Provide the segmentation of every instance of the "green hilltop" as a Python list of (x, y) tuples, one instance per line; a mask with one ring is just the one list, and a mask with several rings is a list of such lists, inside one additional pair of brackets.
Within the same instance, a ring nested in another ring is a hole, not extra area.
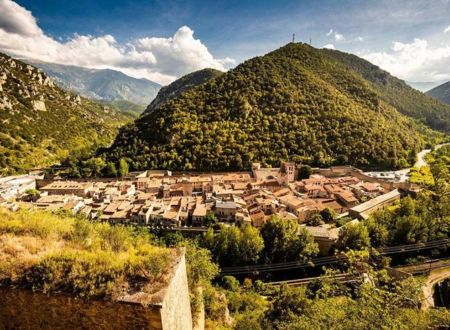
[(177, 170), (232, 170), (249, 169), (251, 162), (258, 161), (265, 165), (277, 166), (284, 159), (319, 166), (349, 164), (365, 168), (395, 168), (407, 166), (413, 162), (416, 152), (427, 143), (434, 143), (441, 135), (429, 129), (449, 130), (450, 107), (440, 103), (421, 93), (415, 91), (404, 83), (369, 63), (354, 56), (336, 51), (320, 50), (305, 44), (291, 43), (264, 56), (252, 58), (228, 72), (217, 76), (191, 88), (147, 111), (133, 123), (122, 128), (112, 146), (100, 155), (113, 163), (124, 157), (133, 169), (162, 168)]
[(170, 84), (161, 88), (154, 100), (150, 104), (145, 111), (145, 114), (155, 110), (161, 105), (166, 102), (178, 96), (182, 93), (195, 87), (205, 82), (221, 75), (224, 72), (209, 68), (199, 70), (186, 75), (176, 80)]

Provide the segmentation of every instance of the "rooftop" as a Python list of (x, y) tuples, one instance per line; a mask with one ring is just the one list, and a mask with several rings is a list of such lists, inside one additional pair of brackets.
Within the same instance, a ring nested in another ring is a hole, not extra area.
[(355, 212), (362, 213), (378, 205), (379, 204), (389, 200), (396, 197), (400, 196), (400, 193), (398, 189), (396, 189), (387, 193), (374, 198), (373, 199), (361, 204), (350, 209)]

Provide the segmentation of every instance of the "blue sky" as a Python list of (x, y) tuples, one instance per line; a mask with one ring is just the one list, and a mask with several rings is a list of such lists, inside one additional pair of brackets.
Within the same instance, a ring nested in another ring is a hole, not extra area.
[[(188, 71), (207, 65), (227, 69), (255, 55), (261, 55), (290, 41), (294, 32), (298, 41), (309, 41), (311, 37), (313, 46), (320, 48), (326, 46), (354, 53), (370, 60), (404, 79), (420, 81), (434, 81), (450, 79), (450, 31), (444, 32), (450, 25), (450, 0), (395, 0), (368, 1), (346, 0), (298, 1), (288, 0), (270, 1), (266, 0), (216, 1), (175, 1), (99, 0), (95, 1), (79, 0), (75, 1), (61, 0), (0, 0), (6, 10), (0, 11), (0, 28), (4, 28), (8, 35), (0, 35), (0, 48), (14, 54), (59, 62), (67, 62), (67, 58), (51, 55), (31, 46), (26, 49), (15, 49), (13, 39), (14, 28), (21, 28), (21, 22), (32, 18), (43, 36), (62, 45), (70, 43), (71, 49), (82, 46), (84, 41), (91, 44), (101, 43), (104, 36), (111, 36), (114, 40), (104, 39), (120, 52), (125, 52), (123, 58), (111, 53), (111, 59), (73, 59), (73, 64), (94, 67), (113, 67), (135, 76), (142, 76), (165, 83)], [(188, 43), (187, 57), (177, 63), (176, 59), (181, 53), (173, 54), (174, 49), (178, 49)], [(4, 18), (6, 11), (12, 11), (17, 16), (16, 21)], [(186, 27), (179, 35), (179, 44), (170, 44), (181, 27)], [(156, 47), (164, 41), (164, 52)], [(90, 40), (77, 40), (82, 36)], [(60, 48), (54, 44), (56, 54)], [(153, 65), (150, 70), (145, 63)]]

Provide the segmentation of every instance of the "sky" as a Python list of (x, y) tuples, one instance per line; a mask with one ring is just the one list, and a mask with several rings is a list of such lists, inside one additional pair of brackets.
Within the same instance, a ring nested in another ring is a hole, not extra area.
[(138, 78), (146, 78), (164, 85), (187, 73), (207, 67), (227, 70), (252, 57), (265, 54), (291, 41), (294, 32), (296, 41), (311, 42), (314, 47), (321, 48), (325, 47), (353, 53), (366, 59), (404, 80), (416, 82), (439, 82), (450, 80), (450, 0), (380, 0), (374, 1), (352, 0), (317, 0), (313, 1), (293, 0), (231, 0), (227, 1), (135, 0), (0, 0), (0, 50), (17, 57), (94, 68), (112, 68)]

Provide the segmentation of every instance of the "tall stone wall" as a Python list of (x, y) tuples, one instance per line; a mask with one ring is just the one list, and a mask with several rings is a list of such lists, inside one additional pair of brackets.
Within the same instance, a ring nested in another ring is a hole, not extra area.
[(153, 306), (145, 306), (133, 304), (124, 304), (100, 300), (86, 300), (60, 294), (46, 294), (25, 289), (0, 288), (0, 329), (42, 329), (46, 330), (65, 329), (158, 329), (161, 322), (160, 308)]
[(184, 251), (181, 251), (181, 256), (173, 269), (167, 270), (172, 275), (168, 285), (155, 294), (155, 300), (147, 306), (142, 305), (136, 297), (146, 293), (139, 293), (135, 296), (116, 302), (101, 300), (90, 300), (78, 299), (71, 296), (60, 294), (46, 294), (25, 289), (4, 288), (0, 287), (0, 329), (80, 329), (141, 329), (164, 330), (192, 330), (192, 317)]
[(192, 330), (192, 316), (190, 304), (190, 300), (186, 267), (186, 262), (184, 252), (179, 262), (174, 271), (174, 275), (168, 287), (163, 300), (161, 310), (161, 317), (162, 329), (166, 330)]

